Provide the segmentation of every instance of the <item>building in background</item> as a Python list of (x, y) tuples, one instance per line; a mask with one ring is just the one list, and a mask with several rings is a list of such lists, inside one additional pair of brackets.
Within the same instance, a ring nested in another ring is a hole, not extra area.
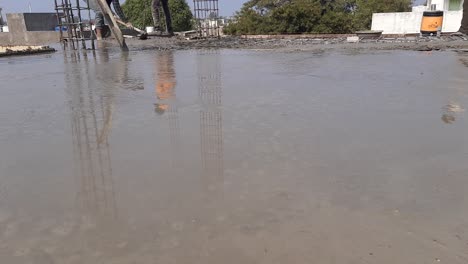
[(425, 5), (415, 6), (411, 12), (380, 13), (374, 13), (372, 20), (372, 30), (379, 30), (383, 31), (383, 34), (416, 34), (420, 32), (421, 23), (424, 11), (431, 10), (431, 6), (437, 10), (444, 11), (444, 17), (442, 31), (446, 33), (451, 32), (457, 32), (460, 27), (463, 14), (463, 0), (428, 0)]
[(55, 13), (12, 13), (10, 14), (6, 14), (6, 18), (8, 23), (8, 27), (2, 26), (3, 30), (0, 34), (0, 45), (38, 45), (59, 42), (60, 36), (59, 32), (55, 31), (58, 23), (57, 14)]

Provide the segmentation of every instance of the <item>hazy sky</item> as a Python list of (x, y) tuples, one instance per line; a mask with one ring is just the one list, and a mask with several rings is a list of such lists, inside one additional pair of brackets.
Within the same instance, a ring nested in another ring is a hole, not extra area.
[[(52, 12), (54, 7), (54, 0), (0, 0), (0, 5), (3, 9), (3, 14), (7, 13), (22, 12), (28, 12), (28, 5), (30, 2), (33, 12)], [(220, 11), (221, 15), (231, 15), (242, 6), (243, 3), (248, 0), (219, 0)], [(193, 0), (187, 0), (190, 6), (193, 6)], [(122, 3), (126, 1), (121, 0)]]
[[(52, 12), (54, 7), (54, 0), (0, 0), (0, 7), (3, 7), (3, 13), (28, 12), (28, 4), (31, 3), (32, 8), (33, 12)], [(220, 8), (220, 12), (222, 16), (231, 15), (241, 7), (243, 3), (248, 0), (219, 0)], [(187, 0), (190, 6), (193, 6), (193, 0)], [(417, 4), (425, 2), (423, 0), (416, 0)], [(119, 1), (123, 2), (126, 0), (121, 0)]]

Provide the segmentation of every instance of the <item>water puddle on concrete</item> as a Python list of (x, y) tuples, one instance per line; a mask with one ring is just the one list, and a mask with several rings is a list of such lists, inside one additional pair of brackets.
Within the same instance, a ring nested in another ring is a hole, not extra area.
[(468, 246), (468, 121), (465, 110), (468, 106), (468, 68), (463, 65), (464, 55), (453, 53), (392, 52), (356, 53), (275, 53), (270, 51), (141, 51), (123, 55), (115, 51), (76, 56), (64, 53), (0, 59), (0, 258), (2, 263), (77, 263), (175, 263), (179, 264), (258, 263), (468, 263)]

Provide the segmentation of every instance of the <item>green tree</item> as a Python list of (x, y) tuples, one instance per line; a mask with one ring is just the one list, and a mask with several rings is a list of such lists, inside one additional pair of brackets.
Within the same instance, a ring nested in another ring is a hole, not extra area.
[(313, 0), (297, 0), (292, 2), (273, 9), (271, 13), (271, 19), (274, 23), (274, 31), (281, 33), (291, 33), (312, 32), (320, 20), (320, 14), (321, 10), (320, 6), (317, 1)]
[(169, 8), (171, 12), (173, 24), (174, 31), (185, 31), (192, 30), (193, 28), (193, 16), (190, 8), (186, 1), (187, 0), (169, 0)]
[(244, 4), (241, 10), (236, 14), (234, 23), (226, 27), (225, 31), (229, 34), (260, 34), (283, 33), (294, 33), (311, 32), (320, 19), (321, 6), (318, 0), (251, 0)]
[(321, 0), (322, 11), (319, 25), (314, 29), (318, 33), (325, 33), (329, 34), (336, 33), (350, 33), (355, 31), (355, 26), (353, 22), (355, 5), (355, 1), (351, 0)]
[[(122, 8), (129, 21), (135, 26), (141, 28), (151, 25), (153, 25), (151, 7), (152, 0), (127, 0), (122, 6)], [(171, 13), (173, 26), (174, 31), (185, 31), (193, 29), (193, 16), (189, 6), (185, 0), (169, 0), (169, 8)], [(165, 21), (164, 18), (160, 21)]]
[(363, 29), (369, 29), (371, 24), (372, 14), (378, 12), (403, 12), (411, 10), (412, 0), (250, 0), (244, 4), (240, 11), (236, 13), (234, 21), (224, 29), (227, 34), (261, 34), (284, 33), (348, 33)]
[(355, 11), (354, 24), (357, 29), (369, 29), (371, 25), (372, 21), (372, 13), (397, 12), (410, 12), (412, 8), (412, 0), (355, 0)]
[(139, 28), (143, 28), (153, 24), (152, 20), (151, 5), (152, 0), (126, 0), (122, 7), (123, 10), (129, 22), (130, 22), (135, 26)]

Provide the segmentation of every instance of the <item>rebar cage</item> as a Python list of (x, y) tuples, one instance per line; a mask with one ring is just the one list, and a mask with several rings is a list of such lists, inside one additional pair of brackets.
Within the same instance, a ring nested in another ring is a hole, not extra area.
[(200, 37), (206, 38), (209, 37), (219, 37), (221, 33), (220, 31), (219, 14), (219, 9), (218, 0), (194, 0), (194, 14), (196, 19), (197, 25), (197, 29)]
[[(55, 8), (58, 20), (58, 28), (60, 32), (60, 38), (65, 48), (68, 46), (75, 50), (79, 48), (81, 43), (82, 49), (87, 49), (86, 42), (91, 40), (91, 49), (95, 50), (95, 45), (94, 41), (95, 37), (91, 22), (91, 9), (89, 3), (90, 0), (55, 0)], [(87, 16), (88, 20), (83, 20), (83, 13)]]

